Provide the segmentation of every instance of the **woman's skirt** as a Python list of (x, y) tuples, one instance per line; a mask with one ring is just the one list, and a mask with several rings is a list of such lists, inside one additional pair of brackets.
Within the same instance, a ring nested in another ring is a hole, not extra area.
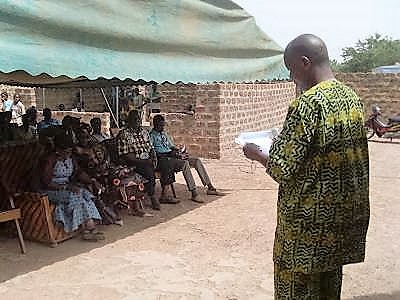
[(72, 232), (76, 230), (83, 224), (90, 219), (101, 220), (101, 217), (95, 205), (94, 201), (95, 197), (89, 190), (79, 187), (79, 192), (73, 192), (68, 190), (62, 191), (48, 190), (44, 192), (48, 195), (49, 201), (56, 205), (55, 216), (56, 221), (63, 224), (65, 232)]

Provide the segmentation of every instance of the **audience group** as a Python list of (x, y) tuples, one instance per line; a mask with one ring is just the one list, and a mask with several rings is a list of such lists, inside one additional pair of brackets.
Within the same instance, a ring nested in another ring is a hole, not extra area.
[[(143, 217), (150, 214), (145, 211), (148, 203), (153, 210), (161, 210), (161, 204), (176, 204), (180, 202), (168, 192), (175, 180), (175, 173), (182, 171), (193, 201), (199, 203), (205, 201), (199, 196), (190, 168), (195, 168), (209, 195), (218, 195), (202, 163), (198, 158), (192, 157), (174, 144), (171, 137), (164, 131), (165, 119), (161, 114), (154, 117), (154, 127), (150, 132), (141, 126), (141, 111), (133, 109), (128, 112), (126, 117), (127, 125), (114, 137), (103, 131), (100, 118), (91, 119), (90, 124), (82, 123), (80, 119), (66, 115), (61, 122), (52, 118), (52, 111), (46, 107), (43, 111), (43, 119), (38, 123), (36, 109), (31, 108), (26, 111), (19, 95), (15, 95), (13, 101), (8, 99), (8, 94), (3, 91), (0, 109), (0, 141), (40, 142), (46, 148), (46, 153), (41, 160), (39, 181), (35, 184), (37, 191), (48, 195), (49, 201), (55, 205), (55, 220), (63, 226), (66, 232), (79, 232), (83, 240), (96, 241), (104, 239), (104, 233), (98, 230), (97, 224), (110, 224), (123, 225), (122, 212), (125, 208), (129, 215)], [(159, 199), (155, 194), (156, 177), (160, 179), (162, 190)]]

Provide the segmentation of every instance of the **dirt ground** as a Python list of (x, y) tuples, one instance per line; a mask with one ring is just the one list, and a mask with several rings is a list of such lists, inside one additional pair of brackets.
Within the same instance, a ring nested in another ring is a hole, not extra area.
[[(135, 217), (126, 217), (124, 227), (108, 226), (104, 228), (108, 239), (103, 243), (93, 244), (76, 239), (68, 241), (54, 248), (34, 243), (27, 243), (28, 254), (20, 255), (17, 240), (2, 239), (0, 245), (0, 299), (89, 299), (206, 299), (273, 299), (273, 274), (272, 251), (276, 212), (277, 185), (264, 173), (262, 167), (253, 168), (249, 162), (239, 156), (234, 159), (226, 159), (219, 161), (207, 161), (207, 168), (216, 184), (226, 195), (222, 197), (204, 197), (208, 202), (204, 205), (198, 205), (184, 199), (189, 196), (183, 184), (183, 179), (179, 177), (178, 193), (182, 201), (178, 206), (164, 205), (161, 212), (153, 218), (140, 219)], [(370, 300), (389, 300), (400, 299), (400, 178), (400, 144), (374, 143), (370, 144), (371, 160), (371, 219), (368, 238), (366, 263), (344, 267), (343, 299)]]

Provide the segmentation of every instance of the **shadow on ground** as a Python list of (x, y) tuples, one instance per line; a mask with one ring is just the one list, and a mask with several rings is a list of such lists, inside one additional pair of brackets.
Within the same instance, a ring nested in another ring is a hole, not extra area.
[(396, 291), (390, 294), (374, 294), (363, 296), (359, 296), (348, 299), (346, 300), (399, 300), (400, 298), (400, 291)]
[[(104, 242), (93, 243), (82, 241), (79, 236), (59, 244), (56, 248), (52, 248), (47, 245), (33, 242), (26, 241), (27, 250), (27, 254), (23, 255), (20, 252), (18, 240), (0, 236), (0, 282), (8, 280), (16, 276), (37, 270), (43, 267), (68, 258), (114, 242), (132, 235), (149, 227), (154, 226), (172, 219), (213, 201), (214, 201), (222, 196), (206, 196), (206, 189), (199, 189), (199, 194), (201, 198), (205, 200), (205, 204), (198, 204), (190, 201), (190, 194), (187, 190), (185, 185), (179, 184), (174, 184), (180, 203), (175, 205), (162, 204), (161, 211), (152, 211), (150, 207), (145, 209), (154, 215), (154, 217), (139, 218), (139, 217), (128, 216), (125, 211), (123, 219), (124, 223), (122, 227), (115, 225), (99, 226), (99, 229), (105, 232), (106, 238)], [(158, 196), (161, 191), (157, 190)], [(153, 238), (149, 235), (149, 239)]]

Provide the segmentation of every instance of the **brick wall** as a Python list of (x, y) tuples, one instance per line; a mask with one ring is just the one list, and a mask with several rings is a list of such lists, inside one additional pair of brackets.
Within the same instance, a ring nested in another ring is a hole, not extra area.
[[(203, 85), (176, 85), (166, 84), (158, 88), (163, 97), (161, 104), (161, 110), (166, 117), (167, 125), (166, 131), (173, 137), (175, 144), (180, 145), (185, 144), (190, 152), (194, 155), (210, 158), (220, 158), (219, 131), (219, 100), (220, 98), (219, 85), (215, 84)], [(196, 111), (193, 116), (177, 113), (184, 110), (188, 105), (192, 105)]]
[(229, 155), (238, 147), (233, 140), (242, 132), (249, 131), (258, 131), (281, 126), (286, 116), (288, 105), (296, 96), (295, 85), (291, 82), (274, 82), (276, 83), (252, 84), (221, 84), (220, 89), (221, 96), (220, 101), (220, 131), (219, 136), (221, 151), (221, 156)]
[[(254, 84), (220, 84), (198, 85), (164, 85), (158, 89), (164, 97), (161, 106), (161, 111), (165, 114), (168, 125), (167, 129), (178, 145), (186, 144), (190, 152), (201, 157), (212, 158), (219, 158), (231, 154), (236, 147), (234, 140), (242, 131), (256, 131), (281, 126), (286, 114), (288, 103), (295, 98), (295, 87), (293, 83), (287, 82), (275, 82), (277, 83)], [(175, 112), (184, 110), (190, 103), (196, 111), (193, 117)]]
[[(53, 110), (57, 110), (60, 103), (64, 104), (67, 110), (72, 109), (74, 104), (76, 104), (79, 100), (79, 94), (81, 90), (85, 111), (96, 111), (103, 112), (105, 103), (104, 99), (99, 88), (94, 88), (46, 88), (45, 89), (39, 88), (35, 89), (36, 100), (36, 104), (37, 108), (41, 110), (45, 107), (47, 107)], [(105, 89), (105, 94), (110, 94), (112, 89)]]
[(366, 115), (370, 114), (372, 105), (376, 104), (380, 106), (384, 119), (393, 115), (400, 115), (400, 74), (385, 74), (363, 73), (340, 73), (335, 76), (339, 80), (355, 89), (355, 90), (365, 104)]

